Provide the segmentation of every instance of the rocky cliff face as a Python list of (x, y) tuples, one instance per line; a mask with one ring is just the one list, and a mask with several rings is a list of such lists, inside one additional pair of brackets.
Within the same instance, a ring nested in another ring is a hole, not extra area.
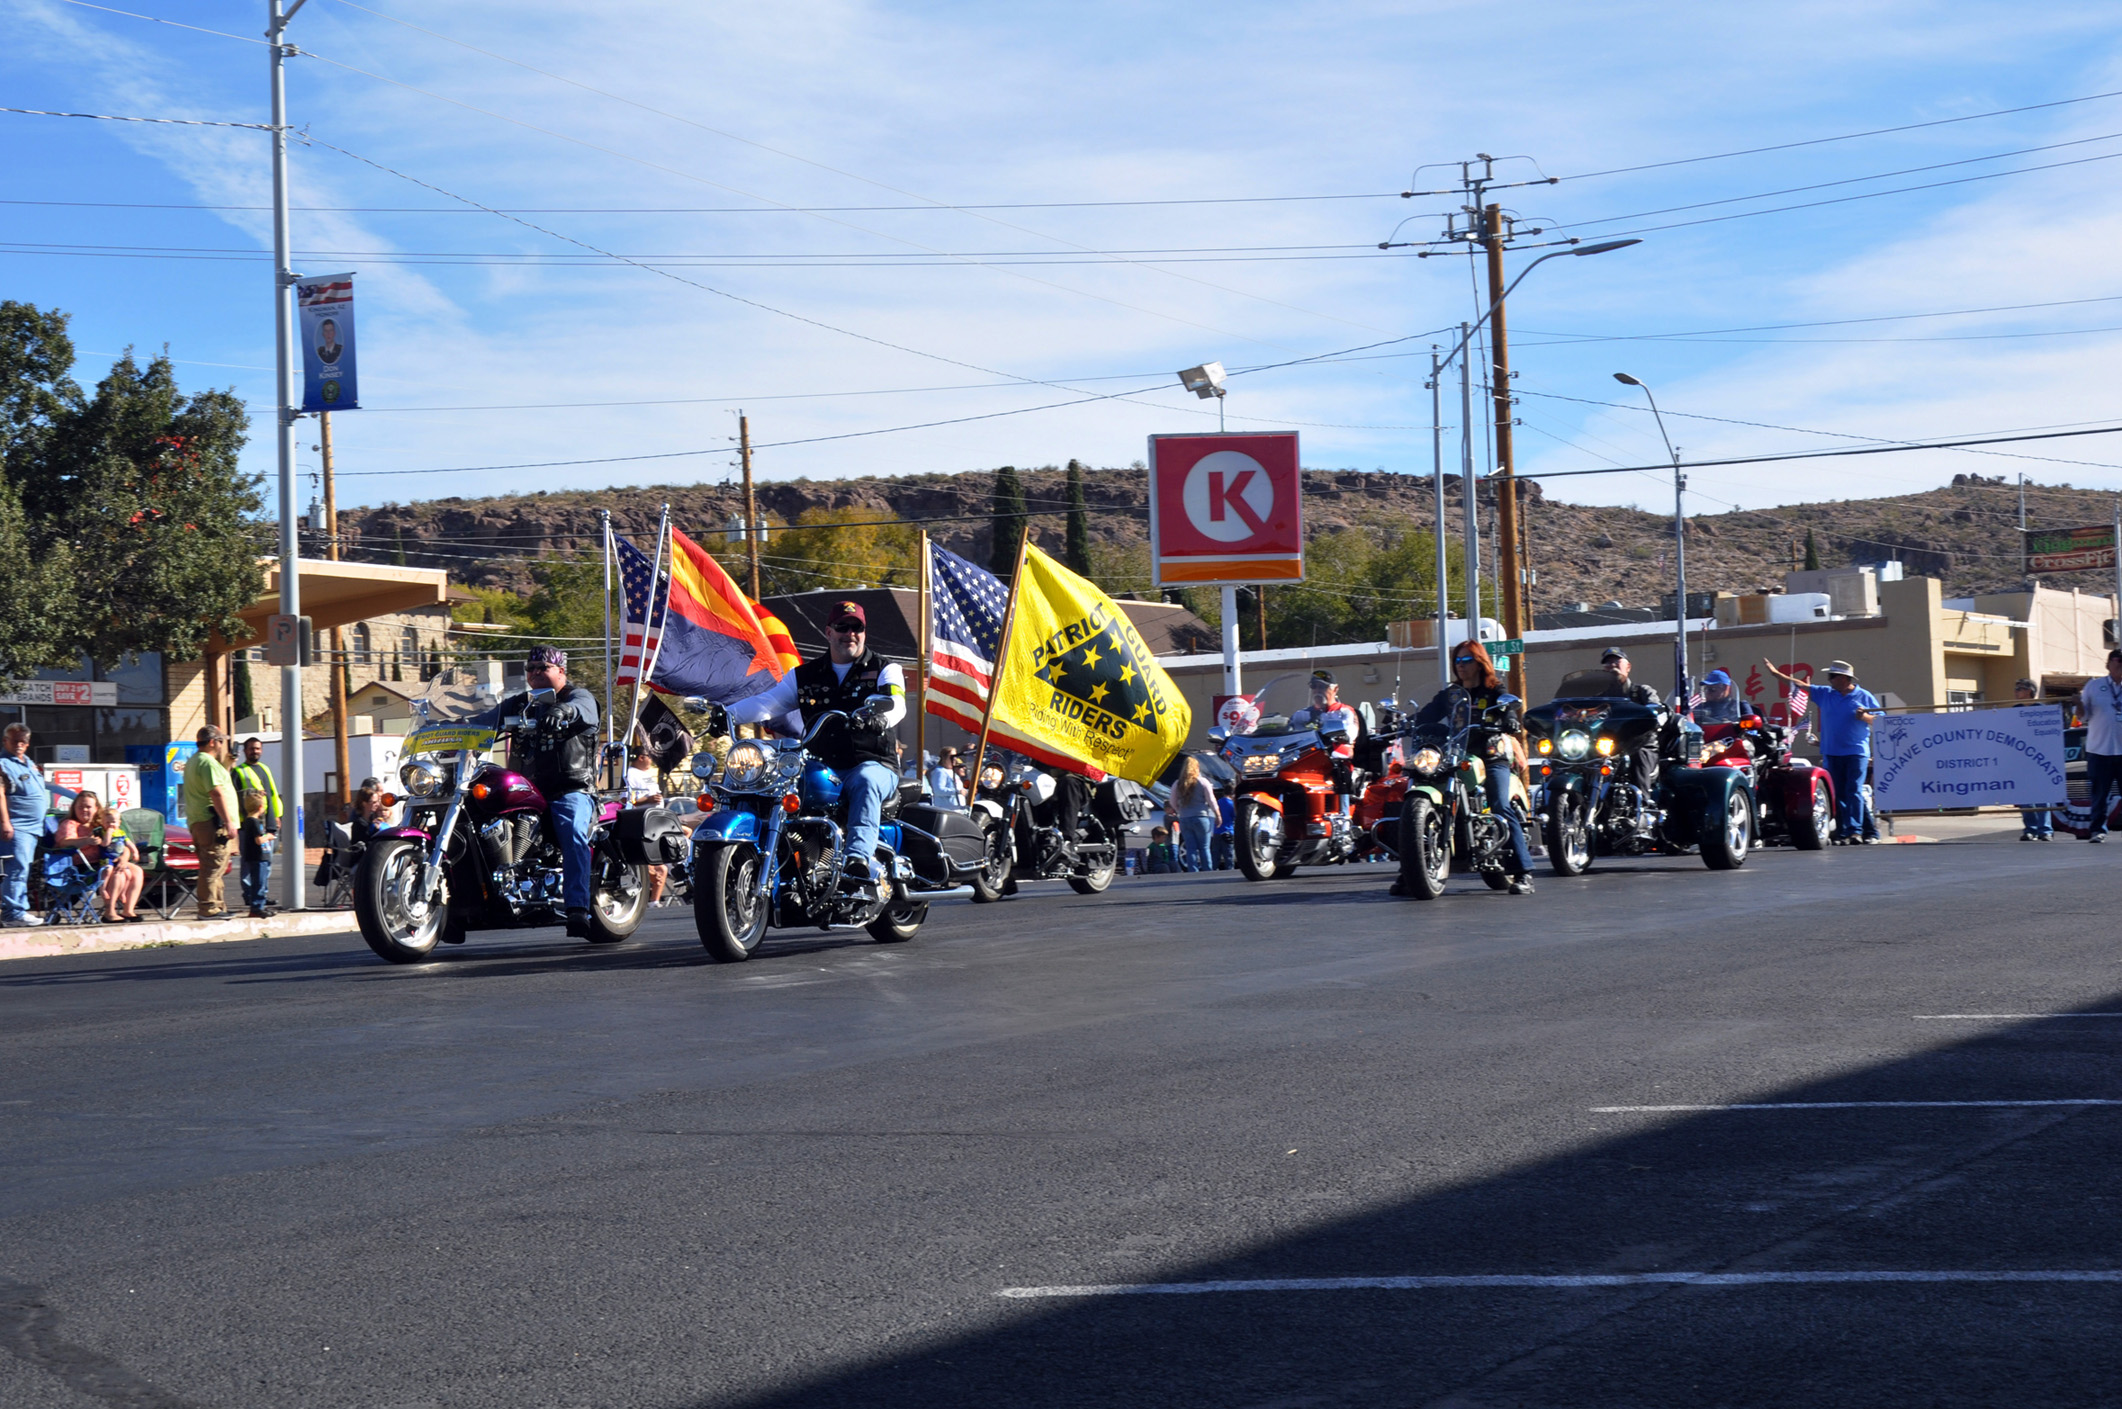
[[(1942, 576), (1949, 596), (2019, 585), (2016, 483), (1959, 475), (1951, 487), (1891, 498), (1835, 501), (1699, 516), (1689, 519), (1688, 572), (1691, 590), (1755, 591), (1777, 584), (1800, 557), (1807, 530), (1813, 530), (1826, 566), (1899, 557), (1915, 573)], [(741, 510), (741, 490), (732, 484), (699, 484), (468, 499), (448, 498), (343, 513), (352, 557), (389, 563), (401, 549), (410, 565), (443, 567), (463, 583), (526, 589), (538, 561), (596, 554), (600, 511), (610, 511), (616, 530), (646, 545), (666, 501), (676, 524), (703, 541)], [(1670, 514), (1562, 503), (1528, 480), (1520, 488), (1536, 581), (1532, 605), (1543, 612), (1577, 602), (1652, 605), (1672, 587)], [(993, 473), (762, 482), (759, 506), (777, 522), (790, 522), (811, 509), (847, 509), (924, 524), (940, 543), (978, 563), (988, 561)], [(1311, 534), (1353, 530), (1431, 532), (1435, 519), (1433, 486), (1427, 477), (1308, 469), (1304, 490)], [(1121, 547), (1147, 539), (1146, 473), (1138, 468), (1089, 470), (1085, 478), (1093, 540)], [(1021, 472), (1037, 543), (1058, 554), (1064, 534), (1066, 472), (1049, 467)], [(2029, 520), (2038, 526), (2106, 522), (2112, 513), (2107, 495), (2062, 487), (2033, 488)], [(1481, 504), (1484, 566), (1493, 569), (1493, 504), (1485, 494)], [(1446, 478), (1446, 521), (1455, 536), (1462, 520), (1457, 480)], [(2085, 573), (2087, 590), (2108, 590), (2112, 581)]]

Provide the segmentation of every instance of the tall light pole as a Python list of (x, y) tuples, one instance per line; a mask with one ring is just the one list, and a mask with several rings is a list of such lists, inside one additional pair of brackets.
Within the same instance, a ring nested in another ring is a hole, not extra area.
[[(275, 410), (279, 483), (280, 553), (279, 614), (299, 620), (301, 611), (294, 424), (299, 414), (294, 404), (291, 294), (295, 278), (291, 265), (284, 60), (291, 47), (283, 42), (286, 24), (307, 0), (283, 10), (281, 0), (267, 0), (272, 142), (273, 221), (275, 248), (274, 301), (277, 402)], [(295, 838), (281, 858), (286, 909), (297, 912), (305, 907), (305, 868), (303, 858), (303, 695), (298, 636), (297, 663), (282, 667), (280, 786), (293, 808)]]
[[(1224, 660), (1224, 694), (1232, 695), (1242, 694), (1242, 678), (1236, 585), (1226, 584), (1220, 588), (1220, 607), (1222, 622), (1222, 645)], [(1227, 393), (1225, 369), (1220, 362), (1209, 362), (1177, 372), (1183, 387), (1201, 399), (1214, 399), (1217, 404), (1219, 420), (1218, 434), (1225, 434), (1223, 404)]]
[(1442, 475), (1441, 377), (1442, 362), (1433, 343), (1431, 350), (1432, 369), (1426, 388), (1432, 392), (1433, 477), (1435, 524), (1436, 630), (1435, 641), (1442, 683), (1446, 688), (1452, 683), (1446, 635), (1449, 615), (1448, 588), (1448, 549), (1445, 490)]
[(1617, 371), (1614, 375), (1616, 381), (1639, 388), (1645, 392), (1673, 467), (1675, 503), (1674, 528), (1676, 580), (1676, 627), (1674, 688), (1678, 706), (1684, 709), (1691, 693), (1686, 650), (1687, 596), (1684, 556), (1684, 531), (1683, 498), (1686, 481), (1680, 467), (1680, 457), (1669, 438), (1654, 396), (1648, 386), (1632, 375)]

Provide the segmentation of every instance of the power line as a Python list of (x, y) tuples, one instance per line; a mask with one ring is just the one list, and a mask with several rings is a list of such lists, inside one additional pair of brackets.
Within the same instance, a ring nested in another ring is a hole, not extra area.
[(0, 112), (102, 121), (150, 124), (234, 128), (269, 131), (273, 130), (270, 124), (182, 118), (129, 116), (42, 110), (14, 107), (0, 107)]

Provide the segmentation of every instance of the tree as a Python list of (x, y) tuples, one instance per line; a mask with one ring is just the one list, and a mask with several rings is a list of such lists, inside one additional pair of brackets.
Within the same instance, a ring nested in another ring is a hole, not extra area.
[(1067, 468), (1067, 509), (1064, 563), (1071, 571), (1088, 578), (1092, 571), (1090, 542), (1084, 484), (1084, 468), (1078, 460), (1070, 459)]
[(7, 584), (6, 630), (0, 633), (0, 688), (10, 688), (45, 665), (63, 662), (72, 603), (79, 591), (71, 572), (71, 555), (65, 543), (41, 544), (34, 539), (19, 497), (5, 477), (0, 475), (0, 580)]
[[(793, 526), (776, 530), (761, 560), (761, 591), (768, 596), (839, 587), (919, 585), (919, 529), (896, 520), (889, 512), (857, 506), (836, 509), (816, 508), (801, 513)], [(743, 588), (749, 562), (739, 550), (718, 559)]]
[(993, 487), (992, 510), (993, 514), (990, 570), (1006, 582), (1012, 579), (1019, 546), (1028, 525), (1028, 508), (1022, 484), (1013, 466), (1005, 466), (997, 471)]
[(1813, 529), (1807, 528), (1804, 553), (1804, 571), (1818, 571), (1822, 565), (1819, 550)]
[(240, 719), (250, 717), (257, 713), (255, 702), (253, 682), (249, 662), (239, 655), (233, 662), (231, 671), (233, 687), (235, 716)]
[(75, 357), (67, 330), (67, 314), (42, 311), (28, 304), (0, 300), (0, 471), (30, 463), (41, 455), (59, 421), (80, 409), (81, 391), (68, 375)]

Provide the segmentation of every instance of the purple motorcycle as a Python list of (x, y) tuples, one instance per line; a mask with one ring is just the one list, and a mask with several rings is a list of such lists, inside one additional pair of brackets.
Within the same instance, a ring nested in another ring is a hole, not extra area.
[[(565, 924), (560, 850), (546, 817), (547, 800), (529, 778), (482, 758), (499, 740), (534, 726), (519, 716), (497, 730), (458, 724), (428, 725), (407, 736), (400, 775), (409, 808), (404, 825), (381, 832), (369, 844), (353, 880), (353, 904), (363, 937), (377, 955), (395, 964), (428, 960), (439, 943), (462, 943), (468, 931)], [(644, 864), (683, 859), (685, 832), (668, 813), (656, 808), (622, 810), (617, 800), (604, 800), (592, 833), (591, 944), (618, 944), (637, 930), (647, 907)]]

